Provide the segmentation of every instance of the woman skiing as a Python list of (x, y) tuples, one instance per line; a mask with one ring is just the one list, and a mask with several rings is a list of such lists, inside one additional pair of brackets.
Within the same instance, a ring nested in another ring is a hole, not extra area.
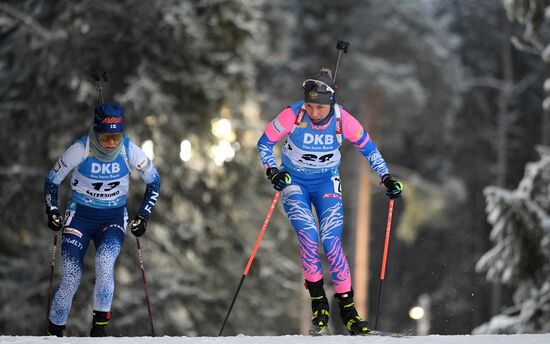
[[(387, 189), (387, 195), (391, 198), (399, 197), (403, 189), (402, 184), (392, 178), (382, 156), (368, 134), (357, 120), (335, 101), (336, 92), (330, 69), (323, 68), (316, 76), (303, 82), (304, 100), (292, 104), (286, 108), (269, 124), (258, 142), (257, 147), (268, 178), (276, 189), (281, 191), (283, 206), (292, 225), (297, 234), (300, 247), (301, 264), (305, 280), (305, 286), (310, 293), (313, 313), (311, 334), (328, 334), (329, 303), (324, 290), (322, 269), (318, 249), (319, 237), (330, 266), (330, 274), (343, 323), (352, 335), (364, 335), (369, 333), (368, 323), (359, 316), (354, 305), (350, 269), (342, 248), (341, 240), (343, 225), (343, 205), (339, 173), (340, 157), (339, 148), (345, 138), (353, 143), (368, 161)], [(278, 169), (273, 153), (273, 145), (288, 135), (282, 149), (282, 164)], [(317, 227), (312, 210), (311, 204), (315, 207), (319, 222)]]
[[(132, 169), (137, 169), (146, 185), (144, 200), (136, 216), (129, 224), (131, 232), (137, 237), (143, 235), (147, 227), (147, 223), (160, 192), (160, 177), (155, 167), (142, 150), (124, 135), (124, 110), (116, 104), (98, 104), (95, 108), (93, 125), (88, 134), (75, 141), (64, 153), (47, 176), (45, 183), (45, 198), (49, 229), (56, 231), (63, 229), (61, 250), (62, 260), (62, 279), (54, 297), (49, 315), (48, 330), (49, 335), (63, 336), (63, 334), (74, 295), (79, 287), (84, 257), (91, 239), (95, 244), (95, 285), (93, 299), (93, 318), (90, 336), (107, 336), (106, 328), (111, 316), (110, 310), (114, 292), (114, 266), (125, 237), (128, 217), (126, 206), (126, 197), (129, 187), (129, 174)], [(58, 186), (72, 170), (72, 195), (63, 218), (58, 207)]]

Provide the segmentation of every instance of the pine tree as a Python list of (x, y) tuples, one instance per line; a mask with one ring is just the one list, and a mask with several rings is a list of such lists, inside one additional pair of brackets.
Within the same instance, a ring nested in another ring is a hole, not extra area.
[(516, 189), (511, 191), (496, 187), (487, 187), (484, 192), (487, 200), (487, 218), (492, 227), (491, 238), (495, 246), (480, 258), (476, 269), (487, 273), (487, 278), (511, 285), (514, 289), (514, 305), (491, 319), (491, 321), (479, 327), (476, 333), (541, 333), (550, 330), (550, 200), (550, 150), (546, 148), (539, 148), (540, 160), (526, 165), (525, 174)]

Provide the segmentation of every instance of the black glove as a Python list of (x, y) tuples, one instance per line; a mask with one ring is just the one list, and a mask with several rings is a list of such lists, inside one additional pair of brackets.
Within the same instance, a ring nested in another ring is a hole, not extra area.
[(62, 216), (57, 208), (51, 208), (47, 207), (46, 212), (48, 216), (48, 226), (51, 230), (55, 231), (59, 231), (63, 228), (64, 220), (63, 216)]
[(283, 190), (285, 187), (291, 184), (291, 177), (289, 173), (285, 171), (283, 172), (280, 171), (276, 168), (268, 168), (266, 171), (266, 175), (273, 185), (274, 189), (278, 190), (279, 191)]
[(400, 182), (393, 179), (390, 175), (385, 175), (382, 182), (387, 189), (386, 195), (391, 199), (399, 198), (401, 195), (403, 188), (403, 184)]
[(145, 218), (141, 217), (138, 215), (130, 222), (129, 226), (132, 233), (136, 237), (141, 237), (145, 232), (147, 228), (147, 221)]

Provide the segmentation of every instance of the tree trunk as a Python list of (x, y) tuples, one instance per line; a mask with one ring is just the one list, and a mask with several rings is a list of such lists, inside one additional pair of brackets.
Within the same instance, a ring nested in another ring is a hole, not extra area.
[[(360, 315), (367, 316), (368, 306), (369, 264), (369, 252), (371, 213), (371, 190), (370, 179), (371, 169), (367, 160), (361, 159), (359, 163), (359, 188), (357, 212), (357, 223), (355, 239), (355, 244), (354, 285), (355, 301), (356, 307)], [(361, 115), (360, 120), (372, 139), (375, 135), (379, 140), (380, 134), (380, 128), (379, 113), (383, 95), (381, 88), (374, 87), (367, 90), (361, 102), (360, 109)]]
[[(509, 106), (510, 100), (513, 94), (514, 82), (512, 54), (512, 47), (510, 39), (511, 28), (509, 21), (504, 21), (506, 35), (503, 43), (502, 58), (503, 80), (498, 103), (499, 111), (497, 115), (497, 139), (496, 143), (497, 159), (497, 168), (496, 183), (498, 187), (506, 188), (507, 172), (507, 162), (508, 142), (507, 138), (508, 134), (508, 127), (510, 120)], [(493, 282), (492, 285), (491, 311), (492, 315), (498, 314), (503, 301), (502, 299), (503, 289), (500, 282)]]

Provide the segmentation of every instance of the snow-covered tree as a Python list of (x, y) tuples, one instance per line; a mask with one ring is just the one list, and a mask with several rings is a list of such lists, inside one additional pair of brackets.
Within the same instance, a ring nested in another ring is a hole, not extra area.
[[(527, 148), (536, 143), (548, 144), (550, 138), (548, 109), (547, 102), (540, 91), (541, 84), (549, 82), (540, 79), (546, 78), (544, 70), (548, 68), (548, 49), (544, 37), (547, 32), (544, 26), (549, 1), (542, 1), (504, 0), (503, 3), (510, 21), (518, 21), (524, 26), (523, 35), (519, 38), (514, 25), (508, 24), (502, 27), (512, 27), (513, 29), (503, 31), (512, 33), (504, 39), (511, 41), (515, 49), (510, 57), (515, 61), (519, 61), (520, 56), (528, 65), (521, 66), (516, 62), (514, 64), (513, 76), (515, 83), (513, 91), (510, 87), (496, 87), (503, 92), (500, 98), (508, 103), (511, 119), (505, 125), (514, 124), (509, 133), (510, 145), (506, 152), (502, 144), (495, 147), (499, 152), (499, 157), (505, 154), (508, 158), (509, 170), (517, 170), (522, 167), (517, 163), (532, 158), (531, 150)], [(488, 325), (481, 326), (477, 331), (482, 332), (503, 332), (536, 331), (537, 326), (525, 325), (525, 321), (515, 316), (507, 316), (517, 310), (519, 290), (517, 281), (511, 282), (506, 276), (509, 272), (496, 276), (494, 271), (503, 267), (490, 267), (490, 263), (501, 264), (498, 259), (504, 251), (499, 251), (498, 247), (513, 239), (513, 234), (502, 231), (500, 235), (510, 237), (499, 240), (499, 244), (485, 255), (478, 264), (479, 269), (482, 265), (484, 270), (488, 270), (488, 276), (494, 283), (500, 283), (505, 281), (516, 290), (512, 302), (515, 306), (494, 317)], [(497, 173), (496, 182), (501, 185), (509, 184), (510, 176), (519, 174), (515, 171), (507, 177), (501, 173)], [(497, 225), (492, 222), (493, 227), (491, 238), (495, 238)], [(512, 98), (504, 94), (507, 88)], [(498, 171), (502, 171), (502, 164), (498, 164)], [(540, 106), (542, 101), (544, 114)], [(533, 88), (536, 92), (528, 91)]]
[[(548, 38), (549, 31), (547, 26), (550, 16), (550, 0), (540, 0), (536, 1), (528, 0), (502, 0), (510, 19), (517, 21), (525, 26), (523, 38), (513, 37), (513, 42), (517, 49), (539, 55), (548, 70), (550, 64), (550, 41)], [(546, 145), (550, 145), (550, 80), (547, 73), (545, 73), (544, 89), (545, 93), (545, 98), (542, 104), (545, 112), (541, 122), (542, 132), (540, 143)]]
[(516, 189), (511, 191), (496, 187), (488, 187), (484, 190), (487, 201), (486, 209), (489, 223), (493, 226), (491, 238), (495, 246), (478, 261), (477, 269), (487, 273), (487, 279), (496, 280), (514, 287), (514, 305), (495, 316), (487, 323), (476, 329), (476, 333), (525, 333), (548, 332), (550, 328), (550, 150), (545, 147), (539, 148), (540, 160), (527, 164), (523, 178)]

